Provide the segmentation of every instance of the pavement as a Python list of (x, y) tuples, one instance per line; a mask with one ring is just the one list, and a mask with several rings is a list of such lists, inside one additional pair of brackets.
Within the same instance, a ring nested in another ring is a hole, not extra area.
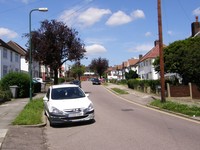
[[(36, 127), (34, 126), (13, 126), (12, 123), (17, 116), (23, 109), (28, 102), (29, 102), (29, 98), (22, 98), (18, 99), (13, 99), (10, 101), (8, 101), (0, 105), (0, 148), (1, 150), (6, 149), (6, 150), (11, 149), (19, 150), (28, 149), (26, 146), (24, 148), (23, 141), (31, 141), (30, 138), (27, 138), (31, 135), (33, 135), (31, 129)], [(33, 100), (37, 98), (45, 96), (44, 95), (44, 93), (39, 93), (33, 97)], [(40, 131), (37, 129), (32, 131), (35, 133), (37, 133)], [(34, 137), (37, 137), (37, 135), (38, 134), (34, 134)], [(42, 136), (40, 135), (42, 134), (38, 135), (38, 136)], [(16, 144), (18, 148), (16, 148)], [(37, 126), (41, 126), (41, 123), (40, 125)], [(35, 147), (34, 145), (31, 146)], [(26, 144), (28, 143), (26, 142), (25, 142)]]
[[(29, 126), (14, 126), (13, 127), (12, 122), (23, 109), (25, 105), (29, 102), (29, 98), (26, 98), (22, 99), (14, 99), (0, 105), (0, 150), (43, 150), (48, 149), (45, 139), (45, 128), (41, 128), (46, 125), (46, 124), (45, 120), (44, 123), (39, 125)], [(122, 94), (120, 95), (116, 93), (119, 96), (129, 101), (131, 101), (140, 105), (144, 105), (147, 106), (152, 100), (156, 99), (160, 99), (160, 96), (154, 94), (150, 94), (144, 93), (130, 89), (127, 86), (108, 83), (105, 87), (109, 90), (112, 90), (112, 88), (118, 88), (126, 91), (130, 94)], [(200, 106), (200, 100), (193, 100), (189, 98), (172, 98), (168, 99), (167, 97), (167, 100), (177, 101), (183, 103)], [(33, 97), (33, 101), (36, 98), (43, 97), (45, 93), (40, 93)], [(192, 117), (184, 116), (198, 121), (200, 121), (200, 118), (194, 117)], [(134, 98), (133, 100), (133, 96), (134, 94)]]

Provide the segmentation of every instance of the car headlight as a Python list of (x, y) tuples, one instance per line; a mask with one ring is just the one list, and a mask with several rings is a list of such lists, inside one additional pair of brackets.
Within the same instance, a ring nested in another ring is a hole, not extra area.
[(93, 104), (92, 103), (88, 106), (87, 111), (91, 111), (94, 110)]
[(64, 114), (63, 111), (60, 110), (54, 107), (52, 107), (51, 112), (52, 113), (56, 115), (63, 115)]

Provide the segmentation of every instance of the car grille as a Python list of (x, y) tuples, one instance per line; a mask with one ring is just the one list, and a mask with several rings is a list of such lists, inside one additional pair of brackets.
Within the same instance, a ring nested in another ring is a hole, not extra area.
[(84, 109), (82, 108), (76, 108), (72, 109), (68, 109), (63, 111), (67, 114), (72, 113), (78, 113), (84, 111)]

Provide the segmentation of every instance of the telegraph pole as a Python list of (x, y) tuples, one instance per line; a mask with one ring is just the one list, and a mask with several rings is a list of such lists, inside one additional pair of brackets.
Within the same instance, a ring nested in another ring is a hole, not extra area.
[(164, 71), (164, 67), (163, 52), (163, 45), (162, 30), (162, 22), (161, 7), (161, 0), (157, 0), (158, 14), (158, 25), (159, 41), (159, 48), (160, 64), (160, 74), (161, 90), (161, 102), (165, 102), (166, 101), (165, 96), (165, 86)]

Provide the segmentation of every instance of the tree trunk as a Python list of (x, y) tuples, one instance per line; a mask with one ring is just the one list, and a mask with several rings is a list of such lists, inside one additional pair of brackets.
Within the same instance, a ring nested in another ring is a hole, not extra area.
[(58, 83), (58, 70), (56, 69), (54, 69), (54, 85), (57, 85)]

